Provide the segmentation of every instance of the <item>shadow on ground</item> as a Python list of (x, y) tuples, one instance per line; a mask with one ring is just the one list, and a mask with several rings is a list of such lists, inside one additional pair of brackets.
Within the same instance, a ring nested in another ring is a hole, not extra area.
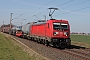
[(71, 45), (67, 47), (56, 48), (61, 50), (68, 49), (90, 49), (90, 48), (83, 47), (74, 45)]
[(66, 48), (69, 49), (88, 49), (86, 47), (76, 46), (77, 45), (72, 45)]

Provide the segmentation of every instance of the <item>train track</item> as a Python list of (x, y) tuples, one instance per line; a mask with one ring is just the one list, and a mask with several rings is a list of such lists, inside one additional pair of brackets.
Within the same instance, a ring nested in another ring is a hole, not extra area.
[(30, 40), (20, 38), (13, 36), (13, 37), (26, 45), (30, 48), (34, 50), (38, 53), (50, 59), (51, 60), (90, 60), (90, 49), (74, 49), (76, 48), (68, 49), (69, 48), (64, 49), (54, 48), (49, 46), (49, 47), (44, 46), (46, 45), (35, 43), (37, 42), (29, 41)]
[(75, 57), (77, 57), (83, 60), (90, 60), (90, 49), (69, 49), (65, 48), (67, 49), (61, 49), (63, 50), (56, 48), (54, 48), (50, 47), (53, 49), (59, 51), (57, 52), (62, 52), (66, 54), (71, 55)]
[(77, 51), (76, 49), (70, 50), (72, 49), (65, 49), (67, 50), (63, 50), (63, 52), (76, 57), (80, 58), (84, 60), (90, 60), (90, 53), (84, 53), (80, 51), (82, 50)]

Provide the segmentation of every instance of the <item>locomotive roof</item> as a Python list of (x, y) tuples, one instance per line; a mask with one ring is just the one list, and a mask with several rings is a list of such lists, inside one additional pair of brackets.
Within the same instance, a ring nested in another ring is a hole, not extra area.
[(56, 21), (66, 21), (68, 20), (56, 19), (51, 19), (49, 20)]
[(44, 24), (48, 21), (57, 22), (64, 22), (68, 23), (68, 21), (66, 20), (61, 20), (63, 19), (59, 20), (55, 19), (51, 19), (43, 22), (38, 22), (33, 24), (33, 25), (37, 25)]
[(34, 23), (33, 25), (45, 24), (47, 22), (36, 22), (38, 23)]

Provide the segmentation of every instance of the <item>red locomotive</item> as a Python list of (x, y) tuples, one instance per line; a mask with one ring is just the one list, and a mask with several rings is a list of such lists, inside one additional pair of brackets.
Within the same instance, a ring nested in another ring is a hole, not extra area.
[(38, 42), (45, 43), (45, 45), (52, 45), (58, 47), (62, 46), (66, 45), (64, 46), (69, 46), (71, 44), (70, 35), (70, 26), (67, 20), (61, 20), (51, 19), (45, 22), (37, 23), (36, 23), (31, 26), (30, 31), (30, 37)]
[[(25, 25), (22, 26), (23, 30), (22, 28), (23, 34), (23, 36), (27, 37), (27, 38), (38, 42), (39, 43), (43, 43), (48, 46), (49, 45), (55, 46), (55, 47), (70, 46), (71, 45), (70, 34), (70, 26), (68, 21), (66, 20), (60, 20), (52, 19), (52, 15), (55, 10), (57, 10), (57, 8), (49, 8), (50, 10), (49, 16), (51, 16), (51, 19), (46, 21), (47, 20), (40, 20), (36, 23), (29, 23)], [(55, 9), (54, 10), (51, 14), (51, 9)]]

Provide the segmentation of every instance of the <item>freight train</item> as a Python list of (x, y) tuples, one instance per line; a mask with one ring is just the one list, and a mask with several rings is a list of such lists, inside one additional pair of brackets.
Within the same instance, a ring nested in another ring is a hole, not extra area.
[(34, 22), (28, 23), (22, 26), (22, 28), (18, 27), (13, 27), (12, 26), (11, 31), (9, 29), (9, 27), (4, 27), (3, 29), (5, 33), (9, 33), (9, 30), (11, 32), (11, 34), (16, 36), (25, 38), (35, 41), (39, 43), (42, 43), (46, 45), (47, 46), (51, 45), (50, 46), (58, 47), (62, 47), (65, 46), (63, 47), (70, 46), (71, 45), (70, 32), (70, 26), (68, 21), (66, 20), (61, 20), (51, 19), (49, 20), (39, 20), (38, 22)]
[(67, 20), (63, 20), (49, 19), (51, 20), (43, 21), (44, 22), (40, 21), (36, 23), (28, 23), (22, 26), (23, 37), (29, 39), (36, 41), (36, 42), (45, 44), (47, 47), (49, 45), (57, 47), (68, 46), (72, 45), (71, 44), (70, 35), (70, 26), (68, 21)]
[[(51, 16), (51, 19), (47, 20), (40, 20), (37, 22), (31, 22), (24, 25), (22, 25), (22, 29), (17, 29), (13, 27), (12, 29), (11, 27), (11, 31), (8, 29), (5, 30), (4, 28), (4, 32), (8, 32), (7, 33), (11, 32), (11, 34), (19, 37), (26, 38), (30, 40), (36, 41), (36, 42), (45, 44), (47, 46), (62, 47), (66, 47), (71, 45), (70, 32), (70, 26), (68, 20), (64, 20), (60, 19), (62, 20), (53, 19), (52, 16), (52, 15), (55, 10), (59, 10), (56, 8), (49, 8), (50, 10), (49, 16)], [(51, 9), (55, 9), (54, 10), (51, 14)], [(8, 26), (7, 28), (9, 28)]]

